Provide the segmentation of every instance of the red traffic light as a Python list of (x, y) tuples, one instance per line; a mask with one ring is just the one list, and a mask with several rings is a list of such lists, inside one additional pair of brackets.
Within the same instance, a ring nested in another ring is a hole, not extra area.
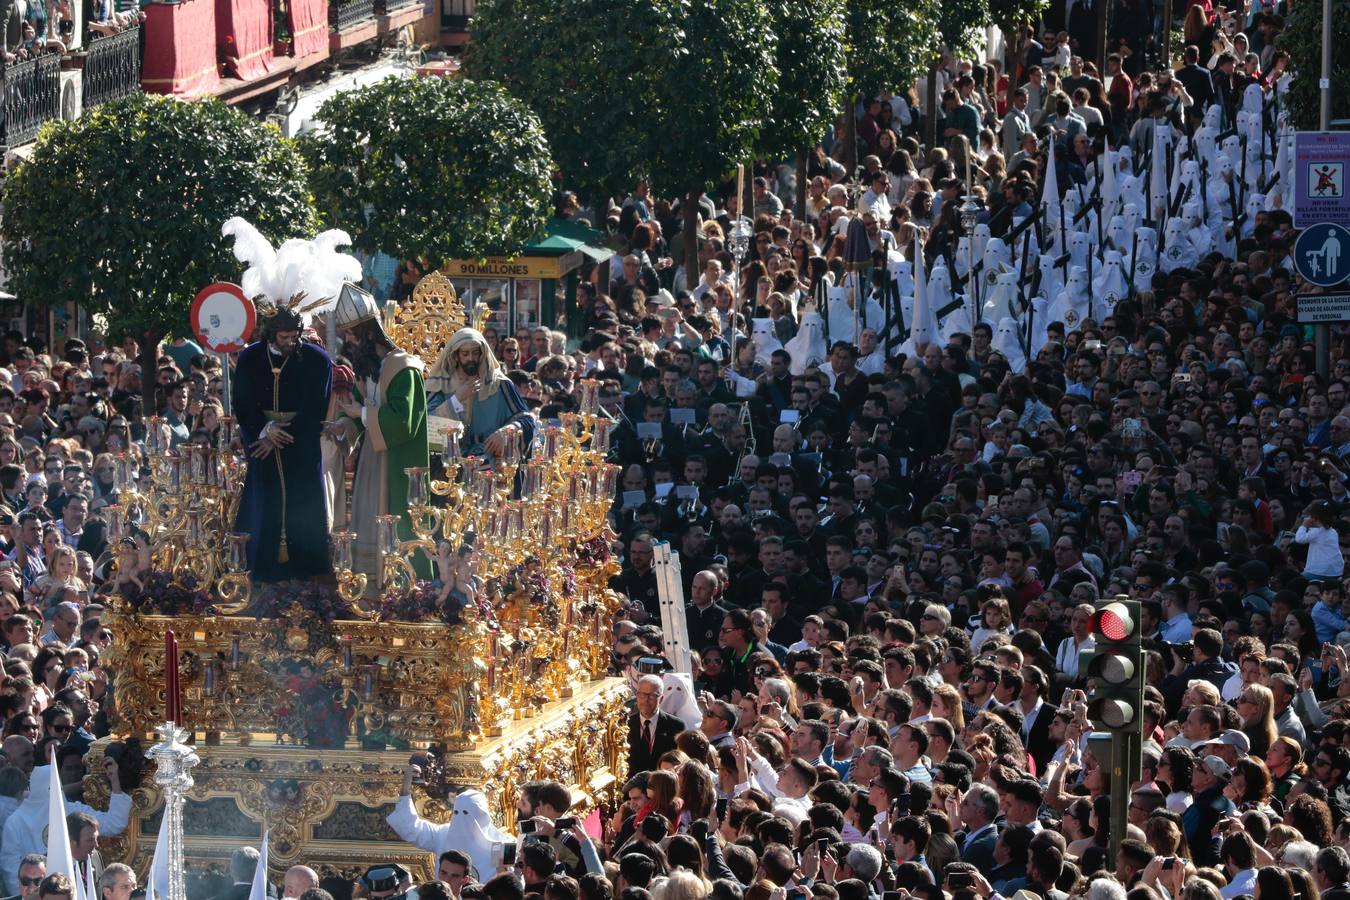
[(1094, 612), (1091, 622), (1092, 633), (1100, 635), (1108, 641), (1115, 642), (1124, 641), (1133, 634), (1135, 627), (1135, 622), (1128, 609), (1123, 603), (1111, 603)]

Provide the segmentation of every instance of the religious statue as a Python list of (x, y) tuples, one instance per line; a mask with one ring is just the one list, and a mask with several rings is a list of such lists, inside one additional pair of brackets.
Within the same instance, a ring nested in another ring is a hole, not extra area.
[[(414, 537), (407, 517), (408, 483), (405, 468), (429, 466), (427, 405), (421, 360), (396, 346), (383, 328), (379, 307), (371, 295), (350, 283), (343, 287), (334, 315), (357, 380), (352, 399), (343, 405), (340, 425), (351, 439), (363, 433), (352, 496), (352, 528), (357, 534), (354, 555), (357, 570), (372, 576), (371, 585), (377, 584), (380, 566), (378, 515), (400, 514), (399, 538), (406, 541)], [(430, 561), (419, 555), (413, 562), (420, 578), (430, 579)]]
[(429, 400), (428, 405), (432, 415), (456, 420), (462, 423), (461, 452), (466, 455), (488, 456), (496, 460), (502, 459), (512, 445), (517, 454), (533, 440), (534, 419), (481, 333), (475, 329), (466, 327), (456, 331), (445, 345), (428, 379)]
[(234, 408), (249, 461), (235, 528), (251, 535), (246, 552), (254, 581), (265, 582), (331, 576), (327, 499), (321, 442), (332, 382), (332, 363), (323, 348), (300, 338), (310, 315), (332, 310), (344, 281), (361, 276), (360, 262), (336, 248), (350, 244), (350, 236), (339, 230), (324, 231), (311, 240), (292, 239), (275, 248), (249, 223), (237, 216), (224, 223), (222, 234), (233, 237), (235, 257), (249, 265), (239, 281), (246, 295), (256, 301), (262, 325), (261, 339), (241, 351), (234, 378)]
[(234, 407), (250, 462), (236, 522), (236, 530), (249, 533), (248, 557), (255, 582), (271, 582), (332, 574), (329, 556), (325, 484), (320, 439), (330, 393), (332, 365), (327, 353), (315, 344), (300, 342), (301, 318), (295, 311), (279, 307), (263, 321), (262, 339), (241, 351), (234, 379)]

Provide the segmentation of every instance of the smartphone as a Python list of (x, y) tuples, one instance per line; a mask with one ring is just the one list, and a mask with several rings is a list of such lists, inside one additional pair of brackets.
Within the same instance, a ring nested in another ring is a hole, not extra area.
[(882, 900), (902, 900), (906, 896), (906, 892), (898, 890), (893, 891), (885, 891), (882, 896)]
[(533, 834), (536, 830), (536, 823), (531, 819), (527, 819), (519, 822), (519, 830), (522, 835)]
[(1175, 857), (1166, 857), (1162, 863), (1162, 869), (1165, 871), (1171, 870), (1175, 867), (1176, 859)]
[(661, 674), (665, 668), (665, 664), (663, 660), (651, 657), (642, 657), (637, 660), (635, 667), (640, 674)]
[(558, 819), (555, 823), (555, 828), (559, 830), (570, 830), (575, 827), (577, 823), (577, 818), (570, 816), (566, 816)]
[(1173, 377), (1173, 383), (1187, 383), (1191, 381), (1191, 373), (1176, 373)]
[(509, 867), (514, 866), (516, 858), (517, 846), (513, 843), (502, 844), (502, 867)]
[(949, 874), (947, 880), (949, 885), (952, 890), (970, 889), (974, 888), (974, 876), (968, 872), (957, 871)]
[(1083, 342), (1083, 347), (1088, 350), (1096, 350), (1101, 348), (1102, 344), (1101, 340), (1091, 339)]
[(816, 841), (816, 846), (818, 858), (823, 858), (828, 854), (829, 846), (829, 838), (821, 838)]
[(729, 798), (722, 798), (717, 800), (716, 805), (716, 814), (719, 822), (725, 820), (729, 804)]

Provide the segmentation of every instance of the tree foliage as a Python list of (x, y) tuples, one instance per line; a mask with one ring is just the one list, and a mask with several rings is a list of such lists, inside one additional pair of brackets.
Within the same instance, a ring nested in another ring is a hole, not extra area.
[(940, 0), (936, 5), (936, 23), (941, 42), (955, 57), (968, 59), (974, 56), (977, 49), (984, 45), (986, 28), (993, 20), (989, 0)]
[(1004, 29), (1006, 33), (1013, 34), (1021, 25), (1040, 21), (1040, 17), (1049, 4), (1048, 0), (989, 0), (989, 10), (992, 23)]
[(848, 94), (850, 98), (876, 93), (881, 87), (908, 86), (925, 73), (932, 58), (939, 51), (939, 35), (936, 23), (941, 0), (917, 0), (898, 4), (892, 0), (846, 0), (847, 42), (846, 67), (849, 83)]
[(595, 198), (630, 189), (637, 177), (652, 176), (661, 192), (678, 193), (710, 183), (738, 160), (748, 159), (768, 120), (778, 77), (774, 56), (776, 41), (765, 5), (752, 0), (480, 0), (471, 24), (472, 37), (464, 66), (470, 76), (497, 79), (539, 115), (567, 185)]
[(74, 302), (92, 313), (105, 315), (116, 332), (134, 335), (143, 343), (186, 332), (190, 301), (207, 283), (238, 278), (240, 266), (219, 229), (228, 218), (241, 215), (274, 240), (312, 234), (315, 222), (305, 183), (305, 164), (291, 143), (276, 131), (213, 99), (189, 103), (140, 93), (94, 108), (77, 120), (53, 122), (42, 131), (31, 158), (11, 173), (4, 186), (4, 247), (14, 289), (23, 300), (55, 305)]
[(400, 259), (417, 259), (434, 268), (446, 259), (512, 255), (540, 231), (551, 208), (553, 162), (538, 118), (497, 83), (464, 79), (392, 77), (326, 101), (318, 114), (326, 127), (301, 139), (300, 148), (311, 168), (310, 182), (325, 225), (349, 230), (358, 249), (383, 252)]
[[(1318, 130), (1320, 123), (1320, 91), (1318, 84), (1321, 71), (1322, 19), (1322, 3), (1303, 2), (1291, 5), (1285, 20), (1286, 26), (1276, 44), (1290, 53), (1289, 70), (1294, 73), (1288, 93), (1288, 105), (1294, 127), (1300, 130)], [(1332, 0), (1333, 33), (1329, 37), (1332, 48), (1330, 120), (1350, 118), (1350, 0)]]
[(780, 76), (774, 58), (777, 42), (764, 4), (758, 0), (658, 0), (678, 8), (680, 15), (670, 17), (679, 26), (666, 36), (663, 77), (658, 81), (653, 122), (662, 127), (651, 129), (645, 160), (654, 185), (673, 193), (700, 192), (739, 161), (749, 161), (769, 120)]
[(665, 32), (675, 28), (671, 7), (640, 0), (484, 0), (478, 3), (471, 23), (472, 39), (466, 49), (464, 72), (471, 77), (499, 81), (538, 115), (566, 184), (592, 199), (631, 189), (641, 172), (643, 148), (649, 133), (668, 127), (651, 116), (660, 67), (655, 64)]
[(768, 0), (767, 5), (773, 31), (777, 39), (775, 62), (779, 72), (778, 85), (773, 97), (773, 105), (757, 149), (762, 156), (780, 158), (805, 149), (817, 141), (828, 129), (840, 109), (846, 84), (845, 60), (845, 0)]

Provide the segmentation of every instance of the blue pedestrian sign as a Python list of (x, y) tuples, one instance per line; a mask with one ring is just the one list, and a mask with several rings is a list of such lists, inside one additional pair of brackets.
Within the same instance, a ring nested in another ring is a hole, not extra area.
[(1294, 265), (1299, 274), (1311, 284), (1322, 287), (1333, 287), (1350, 278), (1350, 229), (1336, 223), (1320, 223), (1307, 228), (1300, 233), (1294, 248)]

